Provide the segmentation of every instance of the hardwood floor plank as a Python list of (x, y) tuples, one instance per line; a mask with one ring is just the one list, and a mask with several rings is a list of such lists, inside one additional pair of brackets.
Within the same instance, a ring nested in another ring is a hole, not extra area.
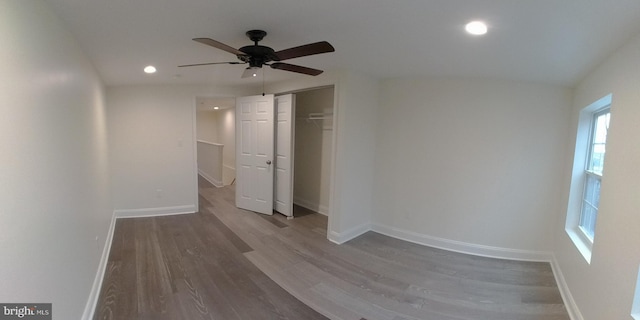
[[(189, 293), (189, 297), (193, 299), (185, 301), (189, 304), (193, 304), (193, 301), (202, 297), (202, 301), (206, 303), (207, 311), (212, 314), (213, 319), (242, 319), (232, 305), (230, 299), (225, 290), (225, 285), (228, 285), (228, 281), (223, 281), (225, 276), (221, 273), (215, 273), (216, 266), (211, 266), (203, 263), (200, 259), (194, 257), (185, 259), (185, 271), (189, 276), (182, 285), (190, 292), (197, 291), (198, 298), (194, 298), (194, 293)], [(184, 295), (185, 290), (179, 291)]]
[(289, 225), (285, 223), (278, 219), (277, 216), (281, 214), (275, 213), (273, 214), (275, 215), (260, 215), (260, 217), (273, 224), (277, 227), (279, 228), (283, 228), (288, 226)]
[(212, 309), (219, 310), (215, 307), (206, 302), (208, 297), (204, 296), (202, 288), (199, 288), (192, 279), (193, 275), (190, 275), (185, 269), (185, 260), (176, 240), (176, 237), (182, 239), (183, 235), (182, 220), (177, 217), (173, 217), (169, 216), (158, 219), (158, 238), (166, 260), (167, 270), (169, 270), (172, 288), (181, 314), (186, 319), (213, 319)]
[[(413, 297), (396, 297), (381, 295), (372, 291), (366, 286), (358, 286), (337, 276), (327, 274), (316, 266), (312, 264), (304, 262), (296, 265), (296, 269), (290, 272), (308, 276), (314, 278), (318, 284), (313, 287), (312, 290), (321, 292), (329, 299), (335, 300), (334, 303), (342, 305), (351, 310), (361, 308), (357, 306), (362, 304), (376, 306), (381, 313), (384, 309), (384, 314), (376, 314), (369, 312), (364, 312), (360, 315), (366, 315), (369, 319), (386, 318), (390, 315), (398, 316), (402, 316), (408, 319), (428, 319), (451, 320), (460, 320), (460, 318), (440, 313), (427, 309), (421, 309), (425, 302), (421, 299)], [(345, 301), (334, 298), (345, 294), (349, 295), (350, 305), (344, 305)], [(339, 290), (338, 293), (331, 293), (332, 289)]]
[(169, 303), (173, 290), (169, 275), (159, 243), (156, 232), (156, 221), (153, 219), (134, 219), (135, 231), (136, 232), (134, 241), (135, 249), (136, 273), (137, 286), (138, 290), (137, 299), (138, 312), (143, 315), (151, 315), (158, 316), (172, 312), (172, 307)]
[[(195, 301), (201, 297), (203, 301), (207, 302), (207, 310), (211, 312), (215, 319), (242, 319), (241, 316), (233, 306), (231, 298), (227, 293), (227, 287), (234, 285), (222, 269), (222, 263), (229, 259), (230, 252), (235, 248), (230, 241), (218, 243), (207, 237), (202, 237), (202, 224), (197, 213), (184, 220), (181, 228), (185, 231), (177, 241), (185, 268), (185, 272), (188, 276), (184, 281), (183, 286)], [(198, 298), (194, 297), (195, 290), (198, 292)]]
[(493, 283), (521, 285), (555, 286), (555, 281), (549, 263), (514, 261), (481, 257), (452, 252), (434, 248), (425, 249), (425, 247), (380, 235), (373, 232), (369, 232), (355, 240), (351, 244), (378, 255), (385, 256), (408, 265), (413, 265), (420, 269), (427, 269), (464, 278)]
[(317, 283), (312, 281), (306, 274), (302, 275), (292, 271), (291, 267), (282, 268), (278, 263), (274, 263), (271, 258), (261, 252), (256, 251), (245, 254), (251, 261), (268, 275), (270, 279), (279, 284), (285, 290), (293, 295), (298, 299), (313, 309), (319, 312), (330, 319), (342, 319), (346, 320), (355, 319), (359, 319), (361, 315), (354, 312), (337, 304), (323, 296), (311, 290), (311, 287)]
[[(439, 294), (448, 296), (452, 299), (497, 303), (526, 303), (534, 301), (541, 303), (562, 305), (562, 300), (557, 287), (550, 287), (545, 279), (537, 285), (504, 284), (504, 280), (491, 281), (485, 277), (477, 276), (468, 270), (463, 273), (456, 272), (457, 265), (452, 261), (451, 272), (441, 271), (439, 267), (434, 269), (422, 264), (415, 265), (416, 259), (409, 259), (401, 257), (398, 253), (388, 254), (385, 250), (379, 251), (379, 247), (375, 245), (363, 245), (359, 244), (359, 248), (368, 252), (374, 252), (388, 258), (386, 264), (391, 265), (397, 271), (397, 276), (405, 281), (413, 283), (409, 290), (422, 297), (424, 292), (429, 292), (430, 295)], [(464, 291), (456, 290), (449, 284), (454, 281), (465, 287)], [(445, 255), (441, 260), (443, 264), (447, 261)], [(540, 272), (544, 273), (546, 277), (546, 268), (542, 268)], [(477, 272), (485, 273), (484, 269)], [(421, 281), (421, 277), (428, 280)]]
[(315, 319), (322, 320), (327, 318), (309, 307), (305, 308), (300, 308), (296, 305), (300, 302), (293, 296), (288, 293), (281, 287), (274, 282), (270, 278), (252, 276), (252, 279), (255, 284), (260, 287), (265, 294), (265, 299), (268, 299), (270, 304), (277, 308), (278, 314), (282, 314), (283, 319), (298, 319), (313, 320)]
[(94, 319), (119, 319), (118, 317), (130, 318), (134, 319), (137, 315), (138, 311), (136, 302), (126, 298), (126, 295), (132, 292), (137, 292), (136, 281), (136, 276), (135, 251), (133, 246), (135, 233), (133, 224), (124, 222), (119, 219), (116, 224), (112, 241), (112, 246), (102, 287), (100, 297), (97, 304)]
[(114, 313), (117, 313), (118, 303), (118, 296), (122, 289), (119, 288), (120, 284), (119, 277), (120, 275), (121, 261), (112, 261), (107, 264), (105, 275), (105, 279), (109, 279), (103, 283), (101, 299), (96, 307), (96, 313), (102, 314), (101, 315), (100, 319), (105, 320), (110, 320), (114, 319)]

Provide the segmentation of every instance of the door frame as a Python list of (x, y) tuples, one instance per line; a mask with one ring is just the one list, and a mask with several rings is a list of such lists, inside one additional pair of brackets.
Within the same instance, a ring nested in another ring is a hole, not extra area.
[[(328, 218), (327, 237), (331, 229), (332, 222), (335, 221), (334, 210), (334, 197), (336, 182), (335, 176), (336, 168), (336, 157), (338, 134), (337, 135), (338, 113), (338, 83), (330, 83), (325, 85), (311, 86), (293, 90), (278, 92), (274, 93), (275, 96), (289, 94), (293, 94), (294, 96), (298, 93), (329, 88), (333, 88), (333, 101), (332, 110), (333, 114), (332, 129), (332, 133), (331, 142), (332, 140), (331, 154), (329, 178), (329, 202), (327, 214)], [(295, 141), (295, 132), (292, 132), (292, 141)], [(293, 185), (292, 187), (292, 193), (293, 191)]]

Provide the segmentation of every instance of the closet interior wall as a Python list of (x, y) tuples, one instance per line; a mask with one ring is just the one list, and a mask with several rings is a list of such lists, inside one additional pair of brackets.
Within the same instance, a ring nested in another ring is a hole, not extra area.
[(328, 215), (332, 150), (332, 142), (334, 87), (329, 87), (296, 93), (296, 111), (294, 157), (294, 204), (301, 206), (324, 215)]

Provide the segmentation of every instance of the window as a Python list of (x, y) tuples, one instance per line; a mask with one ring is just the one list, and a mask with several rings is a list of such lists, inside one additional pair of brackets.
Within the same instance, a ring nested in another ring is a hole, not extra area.
[(581, 111), (579, 116), (575, 150), (566, 224), (565, 229), (576, 246), (589, 263), (591, 259), (591, 250), (595, 236), (596, 225), (600, 200), (600, 189), (603, 173), (607, 134), (609, 128), (611, 95), (608, 95), (588, 106)]
[(636, 285), (634, 297), (633, 301), (632, 310), (631, 316), (636, 320), (640, 320), (640, 271), (639, 269)]
[(585, 177), (579, 226), (582, 231), (592, 242), (595, 234), (595, 226), (598, 210), (600, 194), (600, 187), (602, 178), (604, 162), (606, 139), (609, 126), (610, 114), (609, 107), (594, 114), (591, 123), (589, 150), (587, 156), (586, 166), (584, 171)]

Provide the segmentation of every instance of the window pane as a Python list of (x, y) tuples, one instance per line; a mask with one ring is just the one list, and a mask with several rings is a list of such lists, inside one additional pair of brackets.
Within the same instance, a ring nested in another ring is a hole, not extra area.
[(599, 174), (602, 175), (603, 168), (604, 162), (605, 148), (605, 144), (594, 144), (593, 147), (593, 152), (591, 158), (591, 165), (589, 169), (591, 171)]
[(587, 169), (588, 170), (596, 173), (602, 175), (604, 163), (605, 149), (605, 145), (607, 137), (608, 127), (609, 129), (610, 112), (606, 112), (595, 115), (592, 140)]
[(600, 180), (592, 175), (587, 175), (585, 183), (585, 187), (583, 200), (582, 211), (580, 219), (580, 226), (590, 238), (593, 238), (600, 196)]
[(582, 212), (580, 221), (580, 225), (579, 225), (586, 235), (593, 241), (595, 229), (595, 223), (597, 215), (597, 209), (591, 206), (589, 203), (583, 202)]
[(595, 143), (599, 143), (604, 144), (606, 141), (607, 130), (609, 125), (609, 113), (605, 113), (607, 114), (602, 114), (596, 117), (596, 127), (594, 141)]
[(601, 184), (600, 180), (595, 177), (591, 175), (587, 175), (585, 183), (584, 201), (588, 202), (590, 204), (597, 209), (599, 206), (600, 184)]

